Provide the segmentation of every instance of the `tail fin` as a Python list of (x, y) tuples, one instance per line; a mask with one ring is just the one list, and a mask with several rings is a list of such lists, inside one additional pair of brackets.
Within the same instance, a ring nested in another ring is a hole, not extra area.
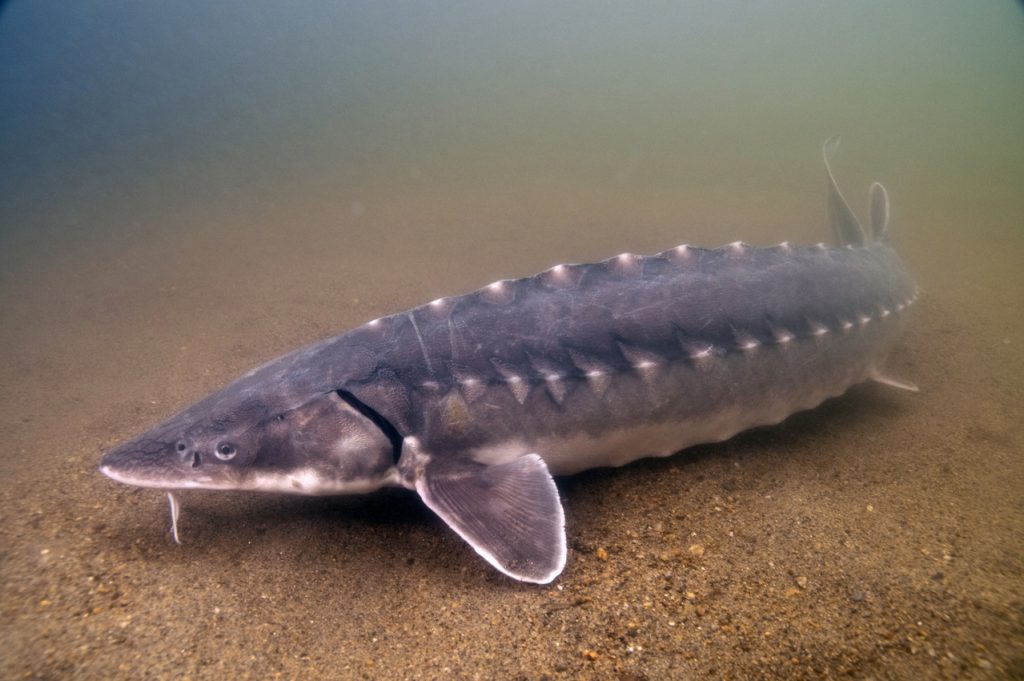
[(889, 199), (888, 194), (884, 186), (877, 182), (871, 185), (869, 193), (870, 197), (870, 212), (872, 233), (876, 241), (882, 241), (887, 240), (890, 215)]
[(840, 191), (836, 182), (830, 166), (830, 157), (838, 146), (841, 138), (837, 135), (830, 138), (823, 144), (823, 158), (829, 185), (828, 209), (829, 219), (839, 245), (864, 246), (867, 239), (865, 232)]
[[(829, 220), (839, 245), (864, 246), (868, 240), (868, 236), (843, 196), (838, 187), (830, 166), (830, 159), (839, 145), (839, 135), (830, 138), (823, 144), (823, 157), (829, 185), (828, 208)], [(879, 241), (887, 239), (890, 214), (888, 193), (880, 183), (876, 182), (870, 186), (870, 217), (873, 239)]]

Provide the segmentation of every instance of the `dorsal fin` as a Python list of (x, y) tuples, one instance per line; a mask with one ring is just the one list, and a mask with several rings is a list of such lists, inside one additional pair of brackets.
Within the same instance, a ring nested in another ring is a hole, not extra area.
[(880, 241), (886, 240), (888, 235), (888, 228), (890, 217), (890, 209), (889, 198), (886, 190), (882, 184), (876, 182), (871, 185), (869, 192), (870, 200), (870, 215), (872, 232), (875, 240)]
[(830, 166), (830, 157), (838, 146), (840, 139), (838, 135), (830, 138), (823, 144), (823, 158), (828, 178), (829, 186), (828, 208), (829, 220), (834, 231), (839, 245), (863, 246), (866, 242), (866, 235), (859, 222), (841, 193), (836, 182)]

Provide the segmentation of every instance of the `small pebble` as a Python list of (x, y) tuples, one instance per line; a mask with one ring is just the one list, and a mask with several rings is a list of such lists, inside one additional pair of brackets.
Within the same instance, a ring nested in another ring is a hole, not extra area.
[(602, 547), (598, 547), (596, 550), (596, 555), (599, 560), (604, 561), (608, 561), (609, 556), (606, 550)]
[(705, 549), (701, 544), (694, 544), (689, 547), (689, 552), (693, 555), (697, 557), (703, 557)]
[(801, 575), (795, 578), (796, 584), (802, 589), (806, 589), (808, 584), (808, 577)]

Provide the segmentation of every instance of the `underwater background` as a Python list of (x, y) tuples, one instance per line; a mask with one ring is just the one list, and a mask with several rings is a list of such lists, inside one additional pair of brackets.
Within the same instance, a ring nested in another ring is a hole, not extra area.
[[(1024, 116), (1024, 8), (1016, 2), (516, 2), (67, 2), (12, 0), (0, 4), (0, 646), (3, 678), (689, 678), (1024, 678)], [(171, 543), (164, 495), (114, 484), (95, 470), (102, 453), (265, 360), (382, 315), (566, 262), (596, 261), (621, 252), (653, 253), (677, 245), (814, 243), (828, 238), (821, 143), (837, 132), (844, 140), (833, 165), (847, 198), (865, 222), (869, 183), (883, 181), (893, 202), (893, 240), (924, 291), (889, 368), (922, 388), (917, 396), (868, 385), (780, 425), (659, 460), (559, 480), (571, 549), (566, 572), (547, 588), (517, 584), (497, 574), (405, 491), (324, 499), (196, 492), (185, 496), (182, 547)]]

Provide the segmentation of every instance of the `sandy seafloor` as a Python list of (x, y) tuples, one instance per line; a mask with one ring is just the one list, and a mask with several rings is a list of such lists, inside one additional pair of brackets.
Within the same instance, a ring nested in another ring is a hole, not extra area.
[[(1024, 676), (1024, 411), (1024, 286), (1019, 201), (964, 230), (955, 220), (959, 198), (914, 202), (909, 215), (896, 204), (895, 238), (924, 291), (889, 369), (922, 387), (918, 395), (869, 384), (781, 424), (670, 457), (559, 480), (571, 549), (565, 573), (548, 587), (519, 584), (497, 574), (404, 489), (351, 498), (309, 498), (237, 493), (184, 493), (181, 547), (170, 541), (167, 502), (160, 492), (116, 485), (95, 470), (100, 454), (256, 364), (303, 343), (444, 294), (468, 291), (495, 278), (530, 274), (562, 260), (592, 260), (627, 249), (651, 253), (679, 242), (813, 242), (823, 236), (819, 184), (796, 196), (783, 196), (775, 213), (758, 223), (757, 204), (714, 196), (692, 213), (657, 205), (633, 220), (601, 219), (583, 190), (535, 188), (528, 202), (511, 193), (467, 203), (491, 224), (459, 223), (459, 201), (444, 197), (396, 202), (364, 195), (358, 209), (332, 219), (332, 206), (264, 205), (261, 216), (183, 212), (133, 227), (125, 236), (56, 240), (44, 232), (19, 244), (24, 253), (3, 272), (2, 473), (0, 487), (0, 678), (622, 678), (1010, 678)], [(710, 215), (740, 205), (721, 227)]]

